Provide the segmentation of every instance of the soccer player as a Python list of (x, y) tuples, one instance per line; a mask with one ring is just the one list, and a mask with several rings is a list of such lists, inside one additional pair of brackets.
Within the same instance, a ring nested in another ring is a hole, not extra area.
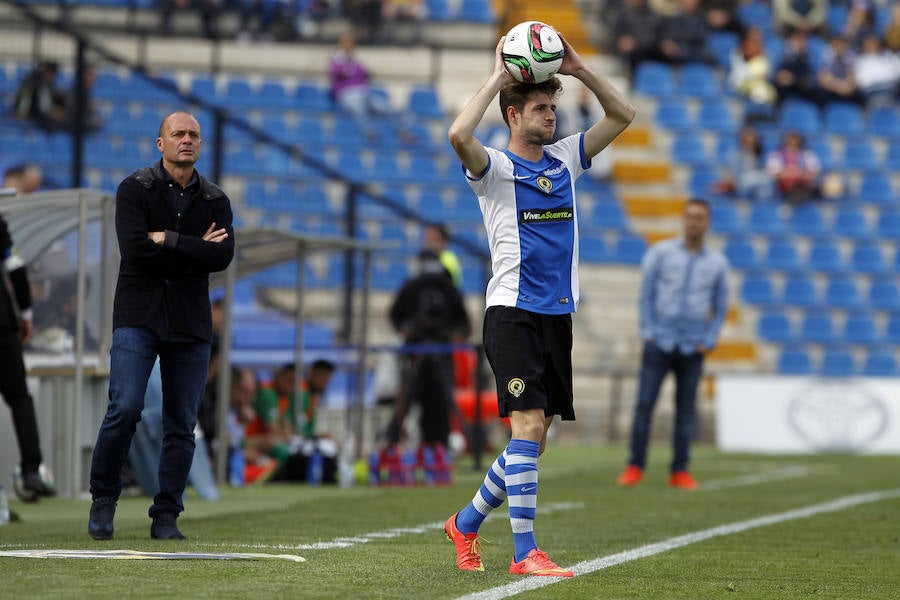
[[(556, 100), (563, 86), (558, 76), (540, 84), (517, 83), (506, 71), (502, 57), (503, 37), (496, 47), (494, 71), (450, 126), (448, 135), (483, 212), (492, 258), (493, 275), (488, 285), (483, 332), (485, 351), (496, 379), (500, 415), (510, 417), (512, 439), (490, 468), (480, 488), (469, 504), (446, 520), (445, 532), (456, 547), (459, 569), (483, 571), (477, 531), (488, 513), (508, 499), (515, 549), (510, 568), (512, 574), (571, 577), (573, 573), (556, 565), (537, 545), (533, 531), (537, 503), (538, 479), (537, 458), (546, 445), (546, 433), (555, 414), (566, 420), (574, 420), (571, 359), (573, 313), (579, 300), (577, 215), (573, 182), (591, 165), (591, 159), (621, 133), (632, 120), (636, 111), (604, 77), (586, 65), (570, 44), (563, 38), (565, 54), (559, 73), (579, 79), (599, 101), (606, 115), (589, 129), (552, 143), (556, 126)], [(502, 115), (511, 132), (506, 151), (486, 147), (472, 134), (497, 93)]]

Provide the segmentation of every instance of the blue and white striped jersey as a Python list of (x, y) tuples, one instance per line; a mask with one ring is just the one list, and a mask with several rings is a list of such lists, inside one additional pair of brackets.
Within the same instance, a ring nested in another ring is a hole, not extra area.
[(575, 180), (591, 165), (583, 149), (583, 134), (578, 133), (546, 146), (541, 161), (531, 162), (509, 152), (487, 147), (489, 162), (486, 173), (479, 178), (466, 170), (468, 183), (478, 197), (490, 246), (493, 274), (487, 288), (487, 306), (510, 306), (544, 314), (564, 314), (576, 311), (579, 298), (578, 275), (578, 234), (574, 187)]

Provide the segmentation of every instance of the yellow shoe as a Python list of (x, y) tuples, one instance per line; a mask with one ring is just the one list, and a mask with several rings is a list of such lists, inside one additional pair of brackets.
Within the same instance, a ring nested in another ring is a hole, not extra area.
[(480, 542), (477, 533), (472, 533), (464, 534), (456, 528), (456, 517), (458, 513), (455, 513), (446, 520), (444, 529), (448, 540), (452, 541), (456, 547), (457, 557), (457, 565), (460, 570), (480, 571), (484, 571), (480, 555)]
[(536, 548), (531, 550), (525, 558), (521, 561), (515, 563), (515, 557), (511, 560), (510, 573), (521, 575), (548, 576), (561, 577), (573, 577), (574, 573), (570, 570), (562, 568), (555, 564), (548, 556), (545, 552)]

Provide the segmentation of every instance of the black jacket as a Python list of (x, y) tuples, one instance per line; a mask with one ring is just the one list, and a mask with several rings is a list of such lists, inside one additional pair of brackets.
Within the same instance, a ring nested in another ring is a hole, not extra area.
[(3, 264), (3, 269), (8, 277), (15, 296), (15, 306), (6, 285), (0, 279), (0, 332), (18, 331), (18, 320), (15, 309), (16, 305), (22, 311), (31, 308), (32, 301), (25, 263), (13, 253), (13, 243), (6, 221), (0, 215), (0, 260)]
[[(116, 201), (116, 229), (121, 259), (113, 310), (113, 328), (125, 326), (143, 326), (158, 322), (164, 309), (174, 333), (212, 341), (211, 313), (208, 286), (208, 273), (225, 270), (234, 256), (234, 238), (230, 200), (221, 189), (199, 175), (199, 185), (189, 187), (195, 193), (180, 218), (171, 204), (161, 161), (153, 166), (144, 168), (127, 177), (118, 187)], [(208, 242), (201, 239), (212, 222), (227, 230), (228, 236), (223, 242)], [(166, 242), (159, 246), (148, 237), (148, 232), (165, 230)]]
[(470, 333), (470, 323), (465, 308), (462, 296), (453, 283), (448, 273), (443, 272), (432, 274), (422, 274), (407, 281), (401, 288), (390, 309), (390, 319), (396, 330), (404, 335), (406, 342), (449, 342), (458, 337), (466, 338)]

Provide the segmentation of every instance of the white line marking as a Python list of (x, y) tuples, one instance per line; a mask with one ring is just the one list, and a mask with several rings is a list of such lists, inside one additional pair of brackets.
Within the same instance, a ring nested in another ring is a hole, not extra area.
[[(760, 527), (837, 511), (856, 506), (900, 497), (900, 488), (895, 489), (848, 496), (830, 501), (797, 509), (724, 525), (675, 537), (604, 557), (582, 562), (570, 567), (576, 577), (617, 565), (682, 547), (716, 537), (729, 535)], [(530, 577), (521, 579), (512, 583), (460, 597), (458, 600), (497, 600), (557, 583), (565, 579), (560, 578), (540, 577)]]
[(706, 482), (702, 482), (699, 491), (713, 491), (736, 487), (755, 485), (772, 482), (809, 476), (812, 472), (811, 468), (801, 465), (787, 465), (767, 472), (754, 473), (727, 479), (723, 479)]

